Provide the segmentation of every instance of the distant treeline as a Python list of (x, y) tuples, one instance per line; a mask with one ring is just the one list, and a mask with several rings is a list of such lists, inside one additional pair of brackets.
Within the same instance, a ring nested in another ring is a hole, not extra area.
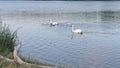
[(1, 1), (120, 1), (120, 0), (0, 0)]
[(120, 1), (120, 0), (31, 0), (34, 1)]
[(35, 1), (120, 1), (120, 0), (32, 0)]

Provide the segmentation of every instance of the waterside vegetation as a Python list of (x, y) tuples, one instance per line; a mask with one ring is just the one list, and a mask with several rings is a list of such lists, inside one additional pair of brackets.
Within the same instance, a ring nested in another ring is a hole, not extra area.
[(46, 64), (41, 64), (36, 61), (36, 63), (33, 59), (33, 61), (31, 60), (21, 59), (20, 55), (19, 54), (19, 50), (21, 46), (21, 45), (20, 41), (19, 43), (15, 43), (18, 41), (17, 34), (17, 30), (15, 31), (11, 31), (9, 28), (9, 26), (0, 24), (0, 68), (17, 68), (15, 67), (19, 68), (17, 67), (22, 68), (52, 68), (54, 67)]

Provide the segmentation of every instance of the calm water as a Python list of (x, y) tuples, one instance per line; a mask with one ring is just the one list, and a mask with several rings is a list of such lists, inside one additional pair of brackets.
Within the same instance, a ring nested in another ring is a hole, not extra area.
[[(1, 11), (13, 11), (20, 10), (21, 12), (13, 14), (4, 14), (2, 15), (3, 23), (9, 24), (11, 29), (14, 30), (20, 27), (23, 27), (19, 30), (18, 34), (19, 38), (23, 45), (21, 49), (21, 54), (25, 56), (35, 58), (40, 60), (41, 61), (57, 65), (64, 65), (69, 66), (75, 68), (79, 67), (82, 68), (120, 68), (120, 40), (120, 9), (119, 4), (120, 2), (108, 2), (110, 1), (102, 2), (93, 2), (95, 1), (89, 2), (58, 2), (51, 2), (48, 1), (44, 2), (19, 2), (21, 3), (16, 2), (14, 3), (10, 2), (7, 4), (12, 4), (12, 5), (1, 8), (4, 9)], [(76, 28), (81, 28), (85, 34), (81, 35), (73, 35), (71, 32), (71, 28), (69, 24), (70, 23), (74, 24)], [(52, 19), (60, 23), (58, 26), (52, 27), (49, 26), (49, 19)], [(31, 9), (35, 11), (30, 12), (34, 14), (30, 14), (27, 12), (22, 12), (24, 11), (22, 10), (27, 11)], [(1, 1), (0, 7), (2, 6), (1, 4), (5, 5), (8, 3), (2, 2)], [(40, 4), (36, 7), (35, 4)], [(93, 5), (90, 8), (89, 5)], [(15, 6), (13, 6), (17, 4), (19, 5)], [(105, 10), (104, 11), (104, 12), (101, 11)], [(36, 12), (36, 13), (33, 12), (37, 11)], [(50, 5), (52, 6), (47, 6)], [(32, 8), (35, 7), (34, 9)]]

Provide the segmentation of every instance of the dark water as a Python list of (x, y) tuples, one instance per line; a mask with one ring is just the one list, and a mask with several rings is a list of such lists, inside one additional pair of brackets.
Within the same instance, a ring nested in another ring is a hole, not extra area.
[[(92, 11), (90, 10), (86, 12), (76, 10), (74, 13), (72, 13), (74, 10), (71, 12), (66, 11), (61, 13), (60, 12), (50, 13), (41, 13), (43, 12), (37, 13), (33, 12), (29, 13), (27, 12), (23, 12), (23, 11), (16, 14), (4, 14), (2, 15), (3, 23), (9, 24), (11, 29), (14, 30), (20, 27), (23, 27), (19, 30), (18, 34), (19, 38), (23, 45), (21, 49), (21, 54), (27, 57), (31, 56), (30, 57), (38, 59), (41, 61), (57, 65), (64, 65), (69, 66), (75, 68), (79, 67), (82, 68), (120, 68), (120, 42), (119, 43), (120, 37), (120, 11), (115, 11), (109, 6), (113, 5), (115, 5), (111, 7), (115, 7), (119, 10), (118, 3), (116, 2), (97, 2), (98, 5), (98, 3), (100, 3), (103, 7), (107, 5), (108, 9), (110, 9), (113, 11), (107, 11), (109, 10), (104, 11), (96, 10), (97, 11)], [(83, 35), (72, 34), (71, 32), (71, 28), (69, 24), (70, 23), (75, 24), (75, 28), (79, 28), (83, 30)], [(54, 27), (50, 27), (49, 24), (49, 19), (53, 19), (55, 21), (59, 22), (59, 25)], [(76, 2), (72, 4), (75, 5), (83, 4), (83, 5), (86, 7), (90, 7), (89, 6), (84, 4), (92, 4), (90, 3), (92, 2), (87, 2), (81, 3), (83, 2)], [(57, 6), (60, 6), (61, 2), (55, 2), (55, 4), (60, 4)], [(62, 2), (62, 4), (66, 5), (66, 2)], [(69, 2), (70, 7), (72, 6), (71, 2)], [(97, 3), (96, 2), (93, 2), (92, 3), (96, 4)], [(46, 2), (50, 4), (52, 3), (50, 2)], [(68, 10), (72, 10), (72, 8), (70, 9)], [(82, 7), (81, 9), (78, 10), (82, 10)]]

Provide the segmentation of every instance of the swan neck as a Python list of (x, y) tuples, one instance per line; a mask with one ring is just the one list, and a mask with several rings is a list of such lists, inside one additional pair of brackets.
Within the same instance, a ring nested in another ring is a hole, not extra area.
[(48, 20), (51, 22), (49, 23), (52, 23), (52, 19)]
[(72, 33), (74, 30), (74, 25), (72, 25)]

